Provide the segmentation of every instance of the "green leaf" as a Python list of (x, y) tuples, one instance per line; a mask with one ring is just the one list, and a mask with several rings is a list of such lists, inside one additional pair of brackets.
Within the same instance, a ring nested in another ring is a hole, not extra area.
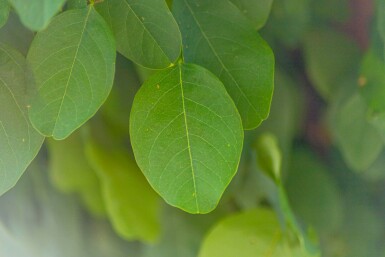
[(103, 216), (105, 213), (105, 209), (101, 193), (100, 184), (99, 180), (95, 173), (95, 172), (87, 161), (84, 152), (84, 145), (83, 140), (79, 132), (73, 134), (65, 140), (63, 141), (48, 140), (49, 158), (49, 171), (51, 180), (57, 188), (66, 193), (78, 193), (86, 207), (94, 214), (98, 216)]
[(274, 59), (273, 53), (265, 41), (255, 31), (249, 22), (235, 6), (226, 0), (205, 1), (201, 0), (174, 0), (173, 10), (182, 32), (184, 46), (183, 51), (185, 61), (198, 64), (208, 69), (218, 76), (225, 86), (228, 92), (234, 101), (242, 118), (244, 129), (252, 129), (258, 126), (268, 115), (273, 91)]
[(87, 0), (68, 0), (66, 5), (67, 9), (79, 9), (86, 8), (87, 4)]
[(7, 1), (8, 0), (0, 0), (0, 28), (6, 23), (9, 15), (10, 9), (10, 7)]
[(0, 195), (13, 187), (40, 149), (44, 139), (38, 132), (34, 130), (28, 119), (28, 102), (29, 94), (34, 90), (33, 78), (24, 58), (20, 53), (0, 43), (0, 147)]
[(47, 29), (37, 34), (34, 39), (28, 54), (28, 58), (35, 73), (39, 94), (31, 104), (30, 118), (35, 127), (43, 134), (47, 136), (52, 136), (56, 139), (64, 139), (94, 115), (98, 109), (106, 99), (111, 89), (113, 83), (115, 64), (115, 47), (112, 34), (101, 16), (94, 9), (92, 5), (85, 9), (69, 10), (54, 18)]
[(264, 26), (269, 16), (273, 0), (230, 0), (233, 4), (237, 6), (252, 23), (255, 29), (259, 30), (260, 29)]
[(58, 12), (65, 2), (65, 0), (20, 0), (8, 0), (9, 2), (14, 8), (18, 14), (23, 24), (30, 29), (36, 31), (46, 28), (52, 17)]
[(385, 96), (385, 64), (383, 56), (378, 55), (372, 47), (365, 55), (363, 61), (362, 60), (361, 75), (359, 81), (361, 89), (360, 92), (364, 98), (368, 106), (370, 111), (376, 114), (385, 112), (385, 104), (384, 100)]
[(222, 194), (236, 172), (241, 155), (243, 140), (243, 132), (240, 117), (231, 99), (220, 81), (212, 74), (204, 68), (191, 64), (178, 64), (180, 65), (159, 72), (151, 77), (141, 88), (135, 97), (130, 118), (130, 128), (132, 144), (135, 156), (139, 166), (155, 190), (170, 204), (191, 213), (206, 213), (212, 211), (216, 206)]
[(105, 0), (104, 2), (97, 5), (97, 9), (109, 24), (113, 31), (117, 42), (117, 50), (126, 57), (143, 66), (150, 68), (158, 69), (165, 68), (176, 62), (180, 54), (181, 46), (181, 36), (177, 24), (168, 8), (167, 3), (163, 0)]
[(333, 124), (332, 130), (335, 140), (343, 155), (349, 167), (356, 171), (361, 171), (367, 169), (376, 159), (380, 153), (383, 147), (383, 141), (377, 129), (369, 122), (367, 113), (368, 111), (364, 99), (357, 93), (345, 100), (344, 102), (336, 113), (334, 118), (335, 124)]
[(281, 171), (282, 157), (277, 138), (273, 134), (269, 133), (264, 133), (258, 137), (254, 145), (257, 152), (257, 160), (259, 165), (264, 172), (275, 181), (279, 181), (281, 178)]
[(206, 237), (200, 251), (199, 257), (232, 257), (236, 256), (249, 257), (263, 256), (276, 257), (291, 256), (299, 257), (318, 256), (309, 254), (296, 242), (291, 242), (282, 231), (278, 220), (274, 212), (267, 209), (254, 209), (246, 212), (233, 215), (221, 220), (211, 231)]
[(360, 60), (360, 56), (358, 46), (350, 39), (337, 31), (322, 29), (324, 30), (317, 29), (319, 30), (313, 30), (307, 34), (304, 39), (304, 50), (306, 67), (306, 71), (313, 84), (320, 95), (326, 99), (329, 99), (330, 95), (334, 93), (346, 76), (349, 75), (358, 70), (358, 65)]
[(89, 161), (96, 170), (102, 184), (102, 191), (108, 214), (114, 228), (118, 234), (128, 240), (133, 240), (137, 239), (152, 242), (157, 239), (160, 231), (160, 225), (158, 220), (159, 198), (146, 181), (136, 164), (124, 150), (118, 148), (106, 150), (102, 148), (94, 142), (88, 142), (86, 151)]

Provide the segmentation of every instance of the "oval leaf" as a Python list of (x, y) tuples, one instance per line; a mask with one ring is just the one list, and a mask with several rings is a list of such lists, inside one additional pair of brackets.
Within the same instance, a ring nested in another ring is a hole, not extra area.
[(8, 0), (15, 9), (19, 16), (23, 24), (30, 29), (35, 31), (44, 29), (47, 26), (51, 19), (59, 10), (65, 2), (65, 0)]
[(258, 126), (268, 115), (273, 91), (274, 57), (272, 52), (268, 45), (255, 31), (249, 22), (235, 6), (226, 0), (205, 1), (201, 0), (174, 0), (173, 10), (182, 32), (184, 47), (183, 52), (185, 61), (195, 63), (207, 68), (219, 77), (224, 84), (228, 92), (233, 99), (242, 118), (244, 129), (252, 129)]
[(138, 239), (151, 242), (155, 240), (158, 236), (160, 231), (160, 225), (158, 220), (159, 198), (146, 181), (136, 164), (124, 150), (116, 148), (108, 150), (104, 149), (95, 143), (89, 141), (86, 151), (89, 161), (96, 170), (102, 184), (102, 192), (106, 205), (108, 214), (115, 229), (121, 236), (129, 240)]
[(155, 69), (164, 68), (169, 66), (176, 61), (180, 54), (181, 46), (181, 36), (177, 24), (167, 6), (164, 0), (106, 0), (102, 3), (97, 5), (97, 9), (108, 22), (114, 32), (117, 43), (117, 50), (126, 57), (137, 63), (146, 67)]
[(86, 9), (68, 11), (54, 18), (47, 29), (37, 34), (28, 53), (28, 58), (35, 73), (39, 94), (32, 103), (30, 118), (35, 127), (43, 134), (47, 136), (52, 136), (56, 139), (64, 139), (95, 114), (107, 97), (111, 89), (113, 83), (115, 64), (115, 47), (112, 34), (101, 16), (91, 6)]
[(205, 69), (196, 65), (188, 64), (182, 64), (160, 72), (152, 76), (141, 88), (135, 97), (131, 113), (130, 127), (132, 144), (135, 156), (139, 166), (155, 190), (170, 204), (191, 213), (206, 213), (212, 211), (216, 206), (222, 194), (236, 172), (241, 153), (243, 141), (243, 133), (240, 117), (231, 99), (222, 84), (215, 76)]
[(17, 181), (38, 152), (43, 142), (43, 138), (38, 132), (34, 130), (28, 119), (28, 115), (27, 102), (28, 94), (33, 88), (33, 79), (27, 67), (24, 57), (19, 53), (0, 43), (0, 195), (1, 195), (15, 185)]
[(310, 254), (297, 242), (291, 242), (281, 229), (278, 219), (273, 211), (266, 209), (256, 209), (230, 216), (219, 222), (205, 238), (198, 257), (236, 257), (234, 256), (251, 257), (261, 256), (278, 257), (288, 256), (295, 257), (303, 257), (318, 256), (318, 254)]
[(7, 1), (8, 0), (0, 0), (0, 28), (6, 23), (9, 15), (10, 7)]

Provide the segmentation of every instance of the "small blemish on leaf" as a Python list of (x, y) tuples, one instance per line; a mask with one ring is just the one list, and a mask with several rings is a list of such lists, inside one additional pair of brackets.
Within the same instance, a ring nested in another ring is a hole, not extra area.
[(358, 79), (358, 83), (359, 87), (364, 87), (367, 83), (367, 78), (363, 76), (360, 76)]
[(160, 85), (158, 83), (156, 86), (157, 89), (160, 89)]

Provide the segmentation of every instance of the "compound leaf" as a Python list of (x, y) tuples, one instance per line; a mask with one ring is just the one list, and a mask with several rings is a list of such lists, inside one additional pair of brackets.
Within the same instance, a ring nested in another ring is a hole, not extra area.
[(34, 126), (43, 134), (47, 136), (52, 136), (56, 139), (64, 139), (95, 114), (98, 109), (106, 99), (111, 89), (113, 83), (115, 64), (115, 46), (112, 34), (104, 20), (95, 10), (92, 5), (87, 8), (67, 11), (54, 18), (46, 30), (38, 33), (35, 37), (28, 54), (28, 58), (34, 71), (39, 93), (34, 99), (31, 105), (30, 118)]
[(180, 26), (183, 38), (183, 52), (185, 61), (198, 64), (212, 71), (224, 84), (228, 92), (234, 101), (242, 118), (244, 129), (252, 129), (258, 126), (268, 115), (273, 91), (274, 57), (272, 52), (268, 45), (256, 32), (238, 8), (226, 0), (205, 1), (201, 0), (175, 0), (173, 4), (173, 11)]
[(36, 31), (44, 29), (47, 26), (51, 19), (59, 10), (65, 2), (65, 0), (8, 0), (15, 9), (19, 16), (23, 24), (30, 29)]
[(216, 206), (221, 196), (237, 170), (243, 143), (243, 134), (241, 121), (238, 113), (231, 99), (220, 81), (215, 76), (205, 69), (199, 66), (191, 64), (180, 64), (174, 67), (161, 71), (149, 78), (140, 89), (135, 97), (131, 113), (130, 125), (131, 139), (135, 156), (139, 166), (155, 190), (170, 204), (191, 213), (206, 213), (212, 211)]
[(143, 66), (150, 68), (158, 69), (167, 67), (176, 61), (180, 54), (181, 46), (181, 36), (177, 24), (168, 8), (167, 3), (163, 0), (106, 0), (97, 6), (98, 10), (101, 14), (108, 22), (114, 33), (117, 43), (117, 50), (126, 57)]
[(0, 195), (1, 195), (15, 185), (17, 181), (38, 152), (43, 142), (43, 138), (38, 132), (34, 130), (28, 119), (28, 95), (33, 89), (33, 80), (23, 56), (16, 51), (0, 43)]

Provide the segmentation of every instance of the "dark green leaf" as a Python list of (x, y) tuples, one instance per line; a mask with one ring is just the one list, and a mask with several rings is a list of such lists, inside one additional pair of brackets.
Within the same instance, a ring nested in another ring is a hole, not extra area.
[(102, 186), (102, 191), (108, 214), (114, 228), (118, 234), (128, 240), (133, 240), (137, 239), (152, 242), (157, 239), (160, 231), (160, 225), (158, 220), (159, 198), (146, 181), (136, 164), (123, 149), (105, 150), (95, 143), (89, 142), (87, 146), (87, 155), (90, 162), (97, 172), (99, 176)]
[(0, 29), (7, 21), (10, 9), (10, 7), (7, 1), (8, 0), (0, 0)]
[(205, 69), (196, 65), (188, 64), (180, 64), (176, 66), (160, 72), (152, 76), (139, 90), (134, 100), (130, 118), (130, 127), (131, 137), (134, 153), (139, 166), (155, 190), (170, 204), (191, 213), (206, 213), (212, 211), (237, 170), (243, 143), (243, 132), (240, 117), (231, 99), (222, 84), (215, 76)]
[(35, 127), (43, 134), (47, 136), (52, 136), (56, 139), (64, 139), (95, 114), (98, 109), (107, 98), (113, 83), (115, 63), (115, 48), (112, 34), (101, 16), (94, 9), (92, 5), (85, 9), (69, 10), (54, 18), (47, 29), (38, 33), (35, 37), (28, 54), (28, 58), (35, 73), (39, 95), (34, 98), (30, 112), (30, 118)]
[(226, 0), (207, 1), (203, 0), (174, 0), (173, 10), (182, 32), (184, 47), (183, 52), (185, 61), (198, 64), (208, 69), (218, 76), (225, 86), (228, 92), (234, 101), (242, 118), (244, 129), (252, 129), (258, 126), (268, 115), (273, 91), (274, 57), (272, 52), (268, 45), (255, 31), (239, 9)]
[(15, 9), (19, 16), (23, 24), (30, 29), (35, 31), (44, 29), (47, 26), (51, 19), (59, 10), (65, 2), (65, 0), (8, 0)]
[(177, 24), (168, 8), (167, 3), (163, 0), (105, 0), (104, 2), (97, 5), (97, 9), (106, 20), (114, 32), (117, 43), (117, 50), (126, 57), (143, 66), (156, 69), (165, 68), (176, 62), (180, 54), (181, 42), (181, 36)]
[(319, 256), (309, 254), (296, 242), (290, 242), (284, 233), (281, 229), (279, 222), (274, 212), (267, 209), (254, 209), (246, 212), (230, 216), (220, 221), (211, 231), (206, 237), (200, 251), (199, 257), (232, 257), (236, 256), (249, 257), (263, 256), (276, 257), (290, 256), (291, 257), (300, 257)]
[(237, 6), (252, 23), (254, 27), (258, 30), (262, 28), (265, 24), (269, 16), (273, 0), (230, 0), (233, 4)]
[(44, 138), (38, 132), (34, 130), (28, 118), (28, 102), (29, 94), (34, 90), (33, 78), (24, 58), (21, 54), (10, 48), (0, 43), (0, 195), (13, 187), (30, 163), (35, 157), (41, 146)]
[(90, 166), (86, 159), (84, 152), (84, 147), (83, 140), (79, 132), (73, 134), (65, 140), (63, 141), (48, 140), (49, 158), (49, 170), (51, 179), (54, 185), (62, 191), (68, 193), (78, 193), (87, 208), (94, 214), (100, 216), (105, 214), (104, 204), (102, 198), (99, 180), (94, 171)]

